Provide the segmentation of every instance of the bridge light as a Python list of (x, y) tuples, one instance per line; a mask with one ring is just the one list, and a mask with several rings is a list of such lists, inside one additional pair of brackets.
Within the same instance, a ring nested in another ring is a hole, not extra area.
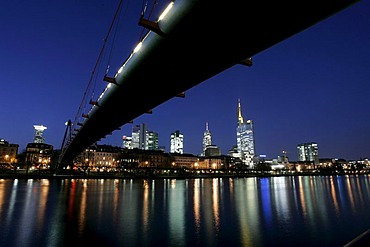
[(120, 68), (118, 71), (118, 73), (121, 73), (125, 65), (124, 65), (121, 67)]
[(142, 42), (139, 42), (137, 46), (135, 48), (133, 52), (134, 53), (138, 52), (142, 46)]
[(158, 20), (159, 21), (161, 21), (167, 14), (173, 6), (174, 2), (170, 2), (170, 3), (159, 17)]

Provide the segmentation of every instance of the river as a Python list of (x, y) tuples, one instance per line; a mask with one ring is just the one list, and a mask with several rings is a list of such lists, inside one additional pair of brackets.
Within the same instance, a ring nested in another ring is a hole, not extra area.
[(87, 246), (249, 246), (342, 246), (370, 228), (370, 175), (341, 176), (292, 176), (270, 177), (169, 179), (0, 179), (0, 246), (39, 246), (77, 246), (81, 244)]

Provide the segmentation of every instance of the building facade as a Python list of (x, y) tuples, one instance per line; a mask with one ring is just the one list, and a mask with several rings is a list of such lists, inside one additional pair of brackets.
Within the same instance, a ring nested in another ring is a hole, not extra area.
[(205, 152), (205, 155), (203, 156), (208, 157), (217, 156), (221, 156), (221, 151), (220, 147), (219, 147), (215, 145), (207, 145)]
[[(135, 149), (148, 150), (157, 150), (159, 149), (158, 142), (158, 134), (157, 132), (149, 131), (146, 124), (142, 122), (142, 124), (134, 126), (132, 132), (132, 137), (130, 138), (125, 136), (124, 143), (124, 147), (132, 149), (137, 148)], [(130, 143), (125, 143), (125, 141), (130, 141)]]
[(311, 143), (306, 143), (298, 144), (297, 147), (298, 157), (298, 161), (303, 162), (312, 162), (317, 165), (319, 164), (319, 163), (318, 144), (314, 142), (309, 142)]
[(26, 154), (25, 163), (27, 171), (30, 170), (34, 170), (38, 169), (39, 170), (48, 169), (50, 168), (51, 158), (53, 155), (53, 146), (48, 144), (42, 143), (28, 143), (26, 147)]
[(10, 165), (17, 162), (17, 157), (19, 145), (17, 144), (11, 144), (7, 141), (4, 139), (0, 139), (0, 163), (4, 164), (8, 164)]
[(147, 132), (146, 141), (146, 149), (149, 150), (157, 150), (159, 149), (158, 142), (158, 134), (157, 132), (149, 131)]
[(33, 143), (45, 143), (44, 137), (43, 136), (43, 132), (48, 128), (42, 125), (34, 125), (35, 132), (34, 137)]
[(132, 137), (129, 137), (124, 135), (122, 138), (122, 148), (131, 149), (133, 149), (132, 142)]
[(211, 133), (208, 127), (208, 121), (206, 124), (206, 128), (203, 135), (203, 143), (202, 141), (203, 148), (201, 156), (205, 156), (205, 151), (206, 153), (207, 146), (212, 145), (212, 140)]
[(146, 148), (146, 140), (147, 130), (148, 132), (147, 127), (145, 123), (143, 123), (139, 125), (134, 125), (132, 131), (132, 148), (135, 148), (145, 150)]
[(176, 132), (171, 133), (170, 140), (170, 153), (178, 153), (183, 154), (184, 152), (184, 147), (183, 149), (184, 141), (184, 137), (182, 133), (181, 134), (179, 130), (174, 131)]
[(246, 165), (250, 168), (253, 168), (253, 162), (255, 155), (255, 147), (254, 134), (253, 121), (251, 120), (244, 121), (244, 119), (241, 112), (241, 106), (240, 99), (238, 99), (238, 106), (237, 111), (238, 119), (236, 131), (237, 139), (237, 152), (239, 157), (243, 162)]

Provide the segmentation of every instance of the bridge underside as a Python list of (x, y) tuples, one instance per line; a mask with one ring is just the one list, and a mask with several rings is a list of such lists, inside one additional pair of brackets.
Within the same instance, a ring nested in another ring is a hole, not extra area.
[(158, 23), (159, 30), (149, 31), (143, 42), (140, 50), (132, 55), (120, 72), (116, 74), (115, 80), (98, 101), (98, 105), (93, 107), (79, 129), (65, 147), (62, 153), (61, 164), (72, 161), (76, 156), (89, 146), (122, 126), (170, 99), (246, 59), (251, 57), (327, 18), (357, 2), (357, 0), (339, 0), (259, 1), (246, 0), (234, 1), (188, 0), (176, 0), (172, 8), (165, 18)]

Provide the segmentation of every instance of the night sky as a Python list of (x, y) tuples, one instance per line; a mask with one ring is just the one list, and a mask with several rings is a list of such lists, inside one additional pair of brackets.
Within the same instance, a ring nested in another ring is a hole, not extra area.
[[(184, 152), (197, 155), (201, 153), (203, 133), (207, 121), (212, 135), (212, 143), (220, 147), (224, 155), (236, 143), (237, 103), (240, 97), (243, 118), (254, 121), (256, 152), (274, 158), (286, 151), (290, 160), (297, 160), (297, 144), (308, 142), (318, 142), (319, 158), (341, 158), (349, 160), (370, 157), (370, 1), (362, 1), (254, 56), (252, 67), (237, 65), (209, 79), (187, 91), (185, 98), (174, 98), (153, 109), (153, 114), (145, 114), (134, 120), (133, 125), (146, 123), (150, 131), (159, 132), (159, 145), (169, 150), (171, 133), (179, 129), (184, 135)], [(44, 133), (45, 142), (54, 146), (54, 149), (60, 149), (65, 129), (65, 122), (75, 118), (93, 71), (118, 5), (118, 0), (84, 0), (47, 1), (3, 0), (0, 6), (0, 43), (1, 107), (0, 138), (20, 145), (19, 152), (23, 151), (27, 144), (33, 141), (35, 125), (43, 125), (47, 127)], [(143, 28), (137, 25), (142, 8), (142, 1), (124, 1), (117, 26), (111, 33), (114, 37), (111, 42), (106, 42), (104, 60), (98, 67), (94, 81), (94, 87), (98, 96), (107, 83), (103, 81), (104, 70), (110, 65), (110, 75), (114, 75), (139, 41)], [(131, 136), (132, 124), (126, 124), (98, 144), (122, 146), (122, 135)]]

